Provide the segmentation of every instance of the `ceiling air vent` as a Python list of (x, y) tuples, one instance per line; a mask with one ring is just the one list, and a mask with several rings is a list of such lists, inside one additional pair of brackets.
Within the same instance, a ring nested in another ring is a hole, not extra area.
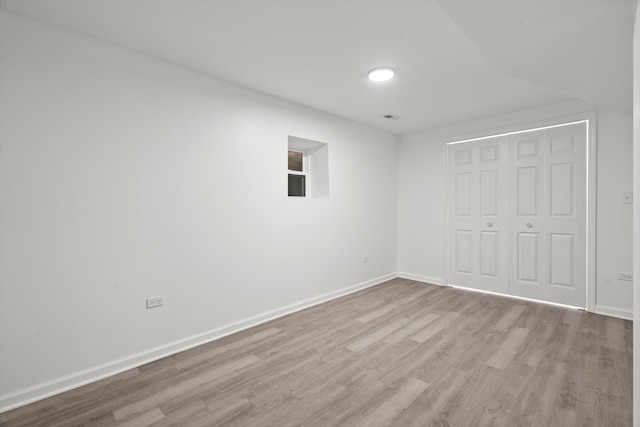
[(390, 114), (385, 114), (387, 115), (383, 115), (382, 117), (389, 120), (398, 120), (401, 118), (398, 116)]

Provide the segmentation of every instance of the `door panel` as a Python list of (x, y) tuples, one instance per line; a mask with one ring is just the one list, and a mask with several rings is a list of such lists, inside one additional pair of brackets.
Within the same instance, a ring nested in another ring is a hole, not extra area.
[(471, 183), (472, 173), (459, 173), (455, 175), (455, 190), (456, 196), (455, 201), (455, 211), (457, 216), (471, 216)]
[(499, 251), (499, 233), (491, 231), (482, 231), (480, 234), (480, 249), (481, 267), (480, 274), (484, 277), (491, 277), (495, 278), (498, 277), (499, 271), (500, 254)]
[(550, 236), (550, 279), (551, 285), (570, 287), (575, 287), (574, 274), (572, 266), (575, 265), (575, 236), (571, 234), (566, 234), (552, 233)]
[(456, 230), (456, 242), (455, 246), (456, 254), (456, 273), (472, 274), (472, 265), (473, 263), (471, 258), (472, 254), (472, 231), (468, 230)]
[(518, 262), (517, 266), (518, 272), (517, 276), (519, 281), (536, 285), (540, 285), (539, 276), (540, 272), (539, 253), (540, 246), (539, 241), (539, 233), (534, 233), (522, 232), (517, 235), (518, 246), (517, 247), (517, 258)]
[(574, 163), (562, 163), (550, 165), (550, 189), (551, 193), (550, 214), (552, 217), (563, 216), (575, 217), (575, 167)]
[(541, 140), (539, 136), (539, 132), (533, 132), (529, 139), (526, 138), (517, 140), (517, 159), (538, 158), (539, 152), (539, 147)]
[(486, 163), (499, 161), (500, 159), (499, 153), (500, 153), (500, 145), (490, 145), (488, 146), (484, 146), (480, 148), (480, 158), (482, 163)]
[(480, 185), (481, 211), (481, 215), (486, 216), (497, 216), (498, 212), (497, 206), (498, 198), (498, 171), (494, 170), (480, 171)]
[(575, 152), (576, 144), (576, 135), (569, 134), (565, 133), (566, 134), (552, 135), (550, 136), (551, 153), (554, 154), (562, 152)]
[(529, 216), (538, 216), (539, 212), (540, 194), (539, 188), (540, 184), (539, 170), (539, 166), (526, 166), (517, 168), (517, 182), (518, 216), (522, 217)]
[(472, 149), (470, 148), (464, 148), (466, 149), (461, 149), (456, 151), (455, 153), (456, 165), (460, 166), (465, 165), (470, 165), (472, 161)]

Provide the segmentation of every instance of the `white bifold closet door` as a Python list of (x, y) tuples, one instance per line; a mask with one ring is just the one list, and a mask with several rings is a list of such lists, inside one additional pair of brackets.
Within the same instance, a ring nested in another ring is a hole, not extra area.
[(448, 212), (449, 282), (455, 285), (582, 307), (586, 307), (586, 122), (448, 145)]
[(510, 293), (514, 295), (583, 307), (586, 305), (586, 123), (579, 123), (538, 131), (509, 135), (510, 157), (509, 175), (511, 184), (509, 196), (510, 202), (510, 276), (509, 285)]
[(448, 161), (449, 179), (448, 203), (449, 217), (449, 279), (452, 284), (494, 292), (508, 293), (508, 237), (507, 233), (508, 221), (508, 165), (507, 138), (503, 136), (476, 141), (449, 145)]

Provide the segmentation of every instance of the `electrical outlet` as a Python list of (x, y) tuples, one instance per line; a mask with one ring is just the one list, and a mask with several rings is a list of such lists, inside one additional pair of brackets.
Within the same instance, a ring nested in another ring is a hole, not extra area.
[(156, 296), (154, 297), (148, 297), (146, 300), (146, 308), (148, 309), (156, 307), (163, 306), (164, 304), (164, 296)]
[(633, 192), (623, 192), (623, 196), (622, 203), (625, 204), (633, 204)]
[(363, 256), (363, 263), (367, 263), (369, 262), (369, 258), (368, 255), (364, 255), (366, 256)]
[(618, 279), (624, 281), (633, 281), (633, 275), (630, 273), (619, 273), (618, 275)]

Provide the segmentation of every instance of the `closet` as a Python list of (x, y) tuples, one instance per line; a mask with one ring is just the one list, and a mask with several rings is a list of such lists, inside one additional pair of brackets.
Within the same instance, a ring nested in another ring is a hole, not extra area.
[(586, 307), (587, 273), (587, 222), (587, 121), (573, 123), (447, 144), (447, 217), (448, 275), (449, 283), (453, 285), (581, 307)]

